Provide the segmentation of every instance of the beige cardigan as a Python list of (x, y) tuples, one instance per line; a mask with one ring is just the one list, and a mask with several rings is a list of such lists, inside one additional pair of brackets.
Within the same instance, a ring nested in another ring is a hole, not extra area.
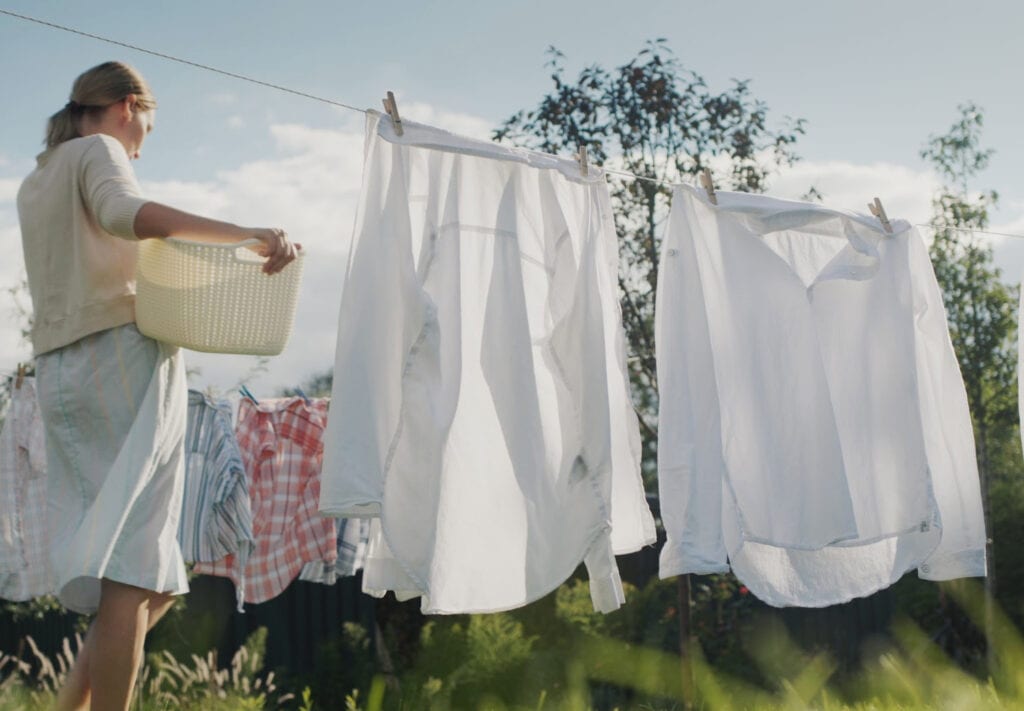
[(124, 146), (116, 139), (103, 133), (66, 141), (38, 155), (36, 169), (25, 179), (18, 193), (17, 202), (29, 287), (35, 315), (31, 335), (36, 356), (70, 344), (84, 336), (134, 321), (135, 273), (138, 246), (134, 230), (135, 214), (147, 200), (143, 198)]

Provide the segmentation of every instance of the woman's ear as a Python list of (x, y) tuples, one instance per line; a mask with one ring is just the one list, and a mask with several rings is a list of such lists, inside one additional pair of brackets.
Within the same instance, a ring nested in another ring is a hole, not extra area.
[(123, 119), (127, 121), (131, 119), (137, 103), (137, 96), (134, 94), (129, 94), (121, 101), (121, 115)]

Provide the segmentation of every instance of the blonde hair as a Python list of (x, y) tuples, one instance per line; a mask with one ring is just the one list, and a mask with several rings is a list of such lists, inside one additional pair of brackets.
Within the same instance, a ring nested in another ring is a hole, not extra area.
[(110, 61), (96, 66), (79, 75), (73, 85), (69, 102), (48, 119), (45, 144), (50, 148), (81, 135), (80, 130), (81, 119), (86, 114), (97, 115), (105, 108), (131, 95), (135, 95), (137, 99), (136, 108), (144, 112), (156, 108), (156, 101), (146, 81), (136, 69), (122, 62)]

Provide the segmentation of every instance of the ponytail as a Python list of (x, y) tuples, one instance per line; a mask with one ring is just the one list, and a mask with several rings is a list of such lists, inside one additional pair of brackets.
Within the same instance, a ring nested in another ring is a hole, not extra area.
[(65, 106), (49, 118), (47, 125), (46, 146), (50, 148), (73, 138), (80, 136), (76, 121), (72, 114), (72, 110), (70, 106)]

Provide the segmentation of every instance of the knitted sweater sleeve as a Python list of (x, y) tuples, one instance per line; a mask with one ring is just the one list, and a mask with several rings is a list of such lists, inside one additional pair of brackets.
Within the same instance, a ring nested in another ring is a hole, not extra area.
[(99, 133), (82, 156), (79, 180), (82, 197), (88, 209), (102, 229), (112, 235), (126, 239), (136, 240), (134, 225), (136, 213), (148, 201), (143, 197), (126, 152), (116, 138)]

